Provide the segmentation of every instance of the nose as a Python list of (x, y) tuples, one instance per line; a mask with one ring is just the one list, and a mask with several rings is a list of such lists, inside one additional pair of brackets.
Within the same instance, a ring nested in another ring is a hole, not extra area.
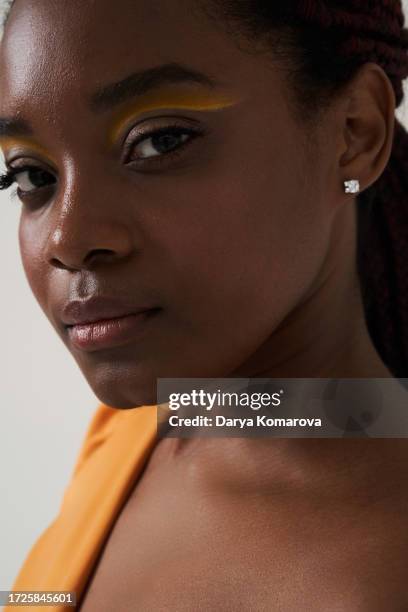
[(63, 228), (59, 227), (51, 234), (49, 241), (47, 259), (52, 266), (63, 269), (74, 270), (78, 270), (91, 267), (103, 262), (108, 263), (126, 257), (131, 251), (131, 245), (125, 232), (111, 224), (107, 228), (96, 227), (92, 223), (86, 226), (90, 236), (79, 239), (66, 231), (66, 227)]
[(53, 267), (70, 270), (79, 270), (93, 267), (103, 263), (110, 263), (126, 258), (131, 254), (135, 247), (131, 224), (122, 217), (114, 200), (109, 203), (106, 202), (106, 196), (99, 203), (94, 201), (81, 199), (78, 194), (74, 197), (66, 198), (60, 206), (56, 206), (50, 215), (45, 250), (45, 259)]

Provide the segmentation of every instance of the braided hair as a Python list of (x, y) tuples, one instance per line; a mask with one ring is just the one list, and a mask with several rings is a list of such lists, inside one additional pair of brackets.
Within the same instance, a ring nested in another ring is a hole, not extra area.
[[(392, 83), (398, 109), (403, 99), (403, 81), (408, 75), (408, 31), (405, 26), (401, 0), (286, 0), (282, 2), (267, 0), (196, 0), (208, 17), (222, 23), (233, 35), (238, 34), (257, 44), (264, 43), (272, 54), (291, 65), (288, 76), (294, 115), (303, 122), (318, 121), (319, 114), (365, 62), (375, 62), (382, 67)], [(389, 162), (380, 178), (357, 197), (358, 240), (357, 249), (357, 265), (368, 331), (379, 354), (394, 376), (403, 378), (408, 376), (408, 132), (396, 117), (393, 146)], [(4, 12), (2, 17), (7, 18), (13, 0), (3, 0)]]

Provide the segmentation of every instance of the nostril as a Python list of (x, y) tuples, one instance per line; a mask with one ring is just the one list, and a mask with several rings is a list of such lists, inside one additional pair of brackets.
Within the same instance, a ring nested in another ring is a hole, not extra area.
[(60, 259), (55, 257), (49, 258), (49, 263), (54, 267), (58, 269), (70, 270), (71, 271), (78, 270), (100, 263), (109, 263), (121, 256), (111, 249), (94, 249), (88, 253), (85, 257), (79, 257), (76, 261), (72, 258), (68, 258)]
[(52, 258), (50, 261), (51, 265), (59, 269), (67, 269), (67, 266), (65, 265), (59, 260), (55, 258)]
[(84, 262), (85, 264), (89, 264), (95, 260), (102, 259), (104, 260), (109, 259), (113, 259), (117, 256), (116, 255), (114, 251), (110, 249), (94, 249), (85, 257)]

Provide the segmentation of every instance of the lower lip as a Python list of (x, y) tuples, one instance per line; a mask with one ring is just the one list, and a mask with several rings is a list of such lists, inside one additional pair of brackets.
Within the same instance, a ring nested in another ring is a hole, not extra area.
[(93, 351), (115, 347), (128, 343), (139, 338), (147, 328), (149, 320), (157, 313), (159, 309), (155, 309), (118, 318), (102, 320), (92, 323), (80, 325), (75, 325), (68, 327), (69, 336), (73, 346), (79, 349), (87, 351)]

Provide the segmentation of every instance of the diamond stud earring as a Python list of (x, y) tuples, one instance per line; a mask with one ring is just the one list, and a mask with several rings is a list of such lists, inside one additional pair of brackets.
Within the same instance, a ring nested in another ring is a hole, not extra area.
[(344, 185), (345, 193), (358, 193), (360, 190), (360, 184), (358, 180), (349, 180), (344, 182)]

